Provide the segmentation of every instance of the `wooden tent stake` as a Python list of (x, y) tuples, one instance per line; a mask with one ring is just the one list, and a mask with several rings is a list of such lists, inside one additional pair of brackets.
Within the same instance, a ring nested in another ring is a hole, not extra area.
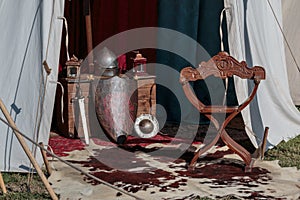
[(0, 171), (0, 186), (3, 192), (3, 194), (6, 194), (7, 192), (5, 184), (1, 173)]
[(52, 169), (49, 164), (49, 162), (47, 158), (46, 151), (44, 150), (44, 146), (42, 142), (39, 143), (41, 152), (45, 166), (48, 174), (51, 175), (52, 173)]
[[(21, 134), (18, 133), (18, 128), (17, 127), (6, 108), (1, 99), (0, 100), (0, 108), (4, 115), (7, 121), (12, 128), (14, 133), (21, 145), (26, 154), (30, 160), (32, 164), (36, 170), (46, 188), (50, 195), (53, 200), (58, 200), (58, 198), (54, 192), (47, 179), (43, 173), (37, 162), (31, 152), (24, 139)], [(17, 131), (15, 131), (16, 129)]]
[(270, 127), (266, 127), (264, 133), (263, 140), (261, 146), (261, 158), (259, 159), (263, 160), (264, 158), (265, 151), (266, 147), (268, 134), (269, 128)]

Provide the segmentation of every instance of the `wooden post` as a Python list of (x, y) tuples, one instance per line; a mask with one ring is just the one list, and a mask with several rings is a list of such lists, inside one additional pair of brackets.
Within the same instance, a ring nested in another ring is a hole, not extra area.
[(24, 139), (21, 134), (20, 135), (17, 127), (6, 108), (1, 99), (0, 100), (0, 108), (2, 111), (6, 119), (9, 124), (13, 129), (13, 131), (15, 134), (23, 149), (30, 160), (32, 164), (36, 170), (46, 188), (50, 195), (53, 200), (58, 200), (58, 198), (54, 192), (48, 181), (38, 164), (31, 152)]
[(3, 194), (6, 194), (7, 192), (5, 184), (1, 173), (0, 171), (0, 186), (3, 192)]
[(90, 4), (90, 0), (84, 0), (84, 11), (86, 26), (86, 30), (87, 44), (88, 58), (89, 69), (89, 73), (92, 74), (94, 73), (94, 64), (93, 47), (92, 31), (91, 18), (91, 13)]
[(269, 127), (266, 127), (264, 133), (263, 139), (261, 147), (261, 160), (263, 160), (264, 159), (264, 155), (267, 142), (268, 133), (269, 129)]
[(41, 152), (45, 166), (48, 173), (50, 176), (52, 173), (52, 169), (49, 164), (49, 162), (47, 158), (46, 152), (45, 152), (43, 143), (41, 142), (39, 143)]

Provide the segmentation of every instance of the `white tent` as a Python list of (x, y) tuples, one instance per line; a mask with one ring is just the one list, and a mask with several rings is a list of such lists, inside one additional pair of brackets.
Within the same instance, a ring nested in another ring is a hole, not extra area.
[[(24, 132), (29, 137), (38, 142), (48, 143), (56, 86), (60, 48), (62, 25), (62, 20), (58, 19), (59, 16), (63, 16), (64, 8), (64, 0), (42, 1), (44, 0), (19, 0), (15, 1), (3, 0), (0, 3), (0, 26), (3, 28), (0, 33), (0, 42), (1, 46), (0, 53), (0, 97), (10, 113), (20, 131)], [(0, 171), (26, 171), (31, 167), (30, 162), (10, 128), (1, 122), (0, 125), (1, 138), (0, 143)], [(44, 60), (51, 69), (51, 73), (48, 76), (43, 65)], [(42, 165), (42, 160), (39, 150), (36, 154), (38, 162)], [(35, 153), (35, 147), (28, 141), (28, 145)], [(5, 118), (1, 112), (0, 117)]]
[[(277, 145), (280, 141), (290, 139), (300, 134), (300, 113), (294, 105), (289, 88), (284, 36), (282, 33), (282, 28), (286, 24), (282, 24), (283, 11), (281, 0), (243, 0), (238, 1), (234, 0), (224, 0), (226, 9), (227, 18), (229, 41), (230, 54), (240, 60), (246, 60), (249, 66), (259, 65), (265, 67), (267, 79), (261, 83), (257, 96), (256, 102), (251, 104), (251, 108), (242, 113), (246, 124), (248, 133), (254, 144), (262, 138), (263, 131), (266, 126), (270, 127), (268, 142), (268, 146), (272, 146)], [(243, 100), (248, 94), (248, 88), (252, 86), (244, 81), (236, 82), (237, 97), (239, 101)], [(294, 4), (289, 1), (289, 3), (284, 3), (285, 18), (290, 15), (291, 10), (297, 11), (297, 7), (291, 8)], [(293, 17), (291, 24), (295, 24), (298, 20)], [(295, 45), (300, 45), (296, 41), (289, 41)], [(252, 129), (258, 137), (253, 137)], [(300, 81), (298, 78), (297, 82), (298, 86)], [(284, 21), (288, 24), (290, 21)]]
[(299, 31), (300, 33), (299, 19), (300, 21), (300, 13), (298, 9), (300, 8), (300, 1), (290, 0), (282, 0), (283, 27), (283, 31), (286, 39), (285, 45), (286, 53), (286, 58), (288, 74), (291, 96), (293, 100), (296, 105), (300, 105), (300, 65), (299, 67), (300, 59), (300, 45), (299, 47), (300, 36)]

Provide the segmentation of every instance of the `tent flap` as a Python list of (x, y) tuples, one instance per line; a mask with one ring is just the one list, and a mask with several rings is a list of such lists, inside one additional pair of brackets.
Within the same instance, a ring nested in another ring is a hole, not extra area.
[[(0, 50), (0, 63), (1, 67), (0, 80), (0, 97), (10, 113), (20, 131), (33, 140), (47, 144), (49, 137), (56, 85), (62, 28), (62, 21), (56, 18), (63, 15), (64, 7), (64, 1), (42, 1), (38, 0), (26, 1), (7, 1), (0, 2), (0, 24), (4, 29), (0, 33), (0, 42), (2, 47)], [(31, 168), (30, 162), (10, 128), (4, 124), (0, 122), (0, 131), (2, 135), (0, 142), (0, 171), (25, 171)], [(39, 151), (35, 151), (36, 147), (27, 141), (27, 144), (35, 155), (37, 160), (40, 165), (42, 164), (42, 158)], [(48, 76), (42, 63), (46, 60), (52, 70)], [(5, 118), (1, 112), (0, 117)]]
[[(225, 0), (225, 7), (229, 7), (228, 12), (228, 18), (229, 46), (231, 55), (241, 60), (245, 60), (250, 67), (257, 65), (265, 67), (267, 79), (262, 82), (258, 91), (256, 101), (251, 105), (250, 110), (251, 115), (243, 113), (246, 122), (252, 122), (245, 125), (252, 125), (249, 127), (256, 135), (257, 144), (261, 141), (265, 126), (270, 128), (270, 133), (268, 138), (269, 146), (277, 145), (280, 141), (292, 138), (300, 134), (300, 114), (293, 104), (289, 87), (286, 60), (284, 46), (284, 39), (280, 28), (282, 20), (282, 9), (281, 0), (264, 1), (258, 0), (247, 0), (241, 1), (229, 0)], [(243, 99), (247, 90), (251, 85), (244, 83), (236, 83), (236, 89), (238, 100)]]

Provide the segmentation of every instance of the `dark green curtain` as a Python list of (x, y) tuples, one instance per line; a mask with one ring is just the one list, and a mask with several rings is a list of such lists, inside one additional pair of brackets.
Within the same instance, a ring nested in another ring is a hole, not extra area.
[[(219, 33), (220, 15), (224, 7), (223, 0), (158, 0), (158, 25), (159, 27), (171, 29), (187, 35), (199, 43), (207, 52), (211, 57), (220, 51), (220, 37)], [(201, 55), (201, 52), (195, 52), (193, 47), (191, 47), (191, 54), (195, 54), (195, 62), (190, 62), (175, 53), (164, 50), (158, 50), (157, 55), (157, 62), (171, 67), (176, 70), (178, 74), (171, 76), (165, 73), (162, 67), (156, 67), (157, 83), (168, 80), (173, 85), (172, 89), (158, 84), (157, 89), (157, 103), (161, 105), (165, 108), (167, 115), (167, 121), (172, 122), (180, 122), (185, 121), (187, 122), (198, 123), (198, 119), (194, 115), (195, 111), (184, 95), (180, 84), (179, 83), (179, 73), (181, 69), (187, 66), (192, 66), (197, 67), (200, 61), (207, 61), (208, 57)], [(209, 94), (207, 86), (203, 81), (197, 81), (192, 86), (196, 94), (201, 100), (207, 104), (211, 104), (215, 98), (216, 104), (222, 98), (219, 93), (213, 94)], [(208, 120), (202, 116), (200, 118), (200, 123), (208, 123)], [(220, 83), (216, 83), (213, 87), (224, 87), (222, 80)], [(223, 25), (224, 38), (226, 39), (226, 24)], [(228, 49), (227, 41), (224, 41), (226, 51)], [(174, 43), (180, 43), (180, 39), (175, 39)], [(234, 92), (234, 88), (230, 88), (229, 90)], [(158, 109), (158, 117), (160, 117), (160, 112)], [(209, 91), (214, 90), (214, 88), (210, 88)], [(157, 40), (159, 43), (164, 41)], [(177, 95), (174, 94), (174, 90)], [(178, 93), (180, 97), (178, 99)]]

